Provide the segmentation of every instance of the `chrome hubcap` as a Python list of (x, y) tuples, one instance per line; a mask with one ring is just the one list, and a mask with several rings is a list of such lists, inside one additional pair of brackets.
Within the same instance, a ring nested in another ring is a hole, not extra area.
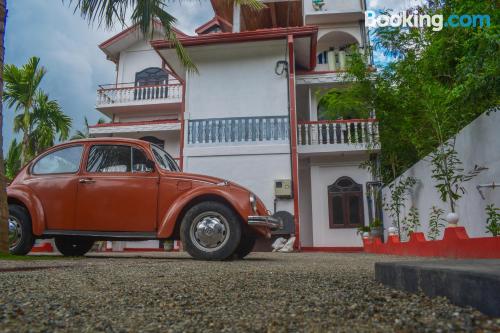
[(16, 218), (12, 216), (10, 216), (8, 221), (9, 225), (9, 242), (10, 246), (9, 247), (11, 250), (15, 248), (20, 242), (22, 238), (22, 227), (20, 221)]
[(226, 218), (217, 212), (205, 212), (196, 217), (191, 226), (190, 233), (191, 238), (195, 246), (201, 250), (204, 251), (212, 252), (217, 250), (224, 246), (229, 237), (229, 227)]

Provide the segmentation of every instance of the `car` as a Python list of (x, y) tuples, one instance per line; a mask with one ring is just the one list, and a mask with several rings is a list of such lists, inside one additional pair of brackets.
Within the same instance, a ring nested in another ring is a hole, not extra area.
[(272, 231), (282, 228), (281, 220), (272, 216), (263, 203), (254, 193), (236, 183), (213, 177), (181, 172), (175, 160), (159, 146), (145, 141), (125, 138), (94, 138), (67, 142), (56, 146), (39, 155), (23, 168), (8, 187), (10, 253), (18, 255), (25, 255), (30, 252), (36, 239), (53, 239), (57, 249), (65, 256), (83, 256), (91, 249), (95, 241), (181, 240), (184, 248), (193, 258), (206, 260), (223, 260), (236, 257), (242, 258), (250, 253), (258, 237), (270, 237)]

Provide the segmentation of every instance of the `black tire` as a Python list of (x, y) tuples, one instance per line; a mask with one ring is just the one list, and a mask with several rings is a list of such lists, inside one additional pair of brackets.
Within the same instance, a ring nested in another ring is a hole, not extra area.
[(182, 243), (187, 252), (196, 259), (207, 260), (224, 260), (230, 258), (235, 252), (240, 242), (242, 230), (240, 219), (234, 211), (228, 206), (218, 202), (207, 201), (198, 204), (189, 209), (184, 216), (180, 228), (180, 234)]
[(94, 240), (88, 238), (82, 237), (61, 236), (55, 238), (55, 245), (59, 252), (65, 256), (73, 256), (71, 257), (84, 256), (91, 249), (94, 243)]
[[(28, 212), (24, 207), (10, 203), (9, 208), (9, 228), (14, 228), (13, 233), (9, 232), (9, 250), (11, 254), (16, 255), (27, 255), (31, 250), (34, 244), (35, 240), (32, 230), (32, 225), (31, 218)], [(16, 241), (13, 245), (14, 237)]]
[(234, 254), (237, 259), (242, 259), (244, 258), (251, 253), (255, 245), (257, 238), (253, 235), (244, 234), (241, 239), (240, 243), (237, 248)]

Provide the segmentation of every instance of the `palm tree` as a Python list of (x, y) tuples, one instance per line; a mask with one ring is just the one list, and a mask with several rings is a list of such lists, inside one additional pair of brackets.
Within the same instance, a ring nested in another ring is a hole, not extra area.
[[(78, 130), (77, 130), (75, 134), (71, 137), (71, 140), (75, 140), (89, 138), (90, 136), (89, 127), (89, 123), (87, 117), (84, 117), (84, 122), (85, 126), (83, 130), (84, 131)], [(106, 123), (106, 120), (103, 118), (99, 118), (97, 124), (102, 124)]]
[(5, 89), (3, 99), (7, 104), (9, 108), (14, 108), (15, 112), (22, 112), (16, 119), (16, 123), (18, 130), (23, 132), (22, 146), (21, 163), (23, 165), (30, 160), (34, 153), (30, 143), (30, 136), (31, 132), (30, 127), (31, 123), (30, 119), (38, 92), (39, 86), (46, 72), (45, 68), (39, 66), (40, 58), (33, 57), (28, 60), (28, 63), (20, 67), (13, 65), (5, 65), (3, 75), (5, 82)]
[[(70, 117), (63, 113), (57, 101), (53, 100), (49, 100), (49, 96), (39, 89), (34, 99), (33, 112), (27, 116), (29, 127), (28, 126), (29, 147), (35, 156), (53, 145), (57, 139), (61, 141), (68, 139), (72, 121)], [(14, 120), (14, 132), (18, 132), (24, 128), (26, 115), (17, 115)]]
[[(152, 27), (154, 20), (159, 20), (164, 28), (166, 39), (170, 40), (175, 47), (177, 55), (185, 67), (189, 70), (196, 71), (196, 67), (189, 57), (186, 51), (178, 40), (173, 28), (177, 19), (167, 12), (167, 5), (165, 0), (103, 0), (99, 1), (93, 0), (63, 0), (63, 2), (69, 2), (70, 6), (74, 4), (74, 12), (79, 12), (82, 17), (87, 20), (89, 24), (98, 23), (98, 25), (105, 25), (106, 28), (111, 28), (117, 22), (124, 26), (126, 25), (127, 16), (130, 12), (130, 19), (132, 24), (140, 26), (140, 31), (145, 35), (150, 34), (152, 38), (153, 32)], [(258, 11), (266, 6), (259, 0), (224, 0), (248, 7)]]
[(3, 110), (2, 106), (3, 84), (4, 47), (4, 42), (6, 19), (6, 0), (0, 0), (0, 254), (8, 254), (9, 250), (8, 229), (8, 216), (9, 216), (7, 199), (6, 188), (7, 180), (5, 176), (5, 167), (3, 159), (3, 136), (2, 132), (3, 124)]
[(5, 162), (6, 177), (11, 180), (13, 179), (21, 168), (21, 163), (20, 159), (22, 151), (22, 144), (18, 143), (16, 139), (12, 140), (6, 157)]

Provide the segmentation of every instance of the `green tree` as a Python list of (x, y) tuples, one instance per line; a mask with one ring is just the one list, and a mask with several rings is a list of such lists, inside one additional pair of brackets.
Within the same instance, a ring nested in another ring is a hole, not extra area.
[(46, 72), (45, 68), (39, 65), (40, 59), (36, 57), (31, 57), (25, 65), (19, 67), (9, 64), (5, 66), (3, 75), (5, 82), (5, 89), (3, 99), (9, 108), (14, 108), (15, 113), (20, 113), (16, 118), (17, 132), (22, 132), (22, 145), (21, 164), (23, 165), (32, 158), (34, 152), (30, 143), (31, 128), (31, 114), (34, 108), (36, 99), (40, 84)]
[[(89, 127), (89, 123), (87, 117), (84, 117), (84, 129), (82, 130), (77, 130), (73, 136), (72, 135), (71, 140), (75, 140), (89, 138), (90, 136)], [(106, 123), (106, 120), (103, 118), (99, 118), (97, 124), (102, 124)]]
[(447, 27), (440, 31), (435, 31), (431, 28), (402, 28), (386, 27), (375, 29), (373, 39), (375, 48), (393, 57), (391, 63), (375, 72), (358, 57), (353, 57), (348, 73), (343, 80), (349, 84), (330, 91), (321, 102), (330, 108), (331, 118), (354, 113), (367, 115), (373, 108), (379, 121), (381, 153), (381, 174), (384, 181), (389, 183), (416, 162), (444, 144), (466, 125), (487, 110), (499, 105), (500, 79), (500, 44), (498, 40), (500, 12), (494, 0), (477, 1), (469, 0), (443, 0), (427, 2), (413, 10), (430, 15), (443, 14), (445, 18), (452, 14), (486, 13), (491, 15), (490, 27), (451, 28)]
[[(38, 90), (34, 100), (33, 111), (28, 114), (28, 133), (29, 147), (35, 156), (42, 152), (46, 149), (54, 145), (56, 140), (62, 141), (68, 139), (71, 126), (71, 118), (63, 113), (57, 101), (49, 99), (49, 96), (42, 91)], [(24, 131), (25, 115), (17, 115), (14, 120), (14, 132)]]

